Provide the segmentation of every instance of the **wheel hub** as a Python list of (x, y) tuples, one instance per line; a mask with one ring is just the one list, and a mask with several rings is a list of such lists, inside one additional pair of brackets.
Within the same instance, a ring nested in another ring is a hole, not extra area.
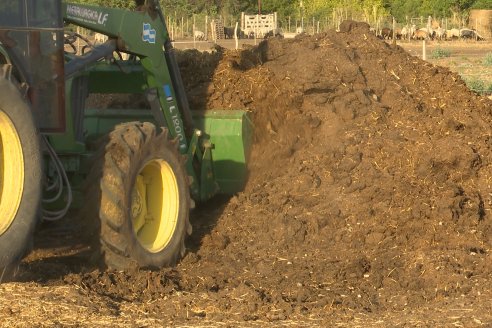
[(8, 116), (0, 109), (0, 235), (4, 233), (10, 226), (14, 220), (20, 205), (23, 191), (24, 181), (24, 162), (21, 142), (14, 125)]
[(164, 160), (157, 159), (148, 162), (140, 172), (136, 179), (132, 193), (132, 202), (131, 207), (133, 230), (136, 237), (140, 244), (149, 251), (155, 253), (160, 251), (165, 248), (170, 241), (176, 228), (179, 211), (179, 196), (176, 178), (170, 165)]

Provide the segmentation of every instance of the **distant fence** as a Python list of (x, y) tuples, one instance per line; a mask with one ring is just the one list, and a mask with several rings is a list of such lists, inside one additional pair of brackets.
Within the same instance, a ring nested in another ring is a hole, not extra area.
[(469, 20), (469, 27), (475, 29), (486, 38), (492, 38), (492, 10), (471, 10)]
[[(284, 32), (292, 33), (301, 30), (308, 34), (313, 34), (325, 32), (330, 29), (338, 29), (342, 21), (348, 19), (367, 22), (373, 29), (378, 34), (383, 28), (400, 29), (414, 25), (418, 28), (429, 27), (441, 27), (445, 29), (460, 28), (472, 28), (477, 30), (480, 35), (488, 39), (492, 37), (492, 26), (491, 28), (492, 11), (472, 11), (470, 16), (460, 15), (439, 18), (435, 17), (406, 17), (404, 21), (394, 21), (392, 16), (377, 15), (370, 15), (366, 13), (352, 12), (345, 11), (341, 8), (333, 11), (331, 14), (324, 17), (301, 17), (289, 16), (285, 17), (279, 16), (277, 18), (278, 27)], [(174, 40), (180, 39), (193, 38), (194, 31), (200, 31), (204, 33), (205, 39), (210, 40), (213, 38), (211, 24), (214, 21), (220, 21), (224, 27), (234, 27), (236, 23), (242, 24), (240, 15), (224, 15), (210, 16), (202, 14), (196, 14), (189, 17), (181, 17), (174, 15), (165, 16), (171, 38)]]
[(196, 14), (190, 17), (179, 17), (175, 15), (166, 16), (166, 23), (168, 28), (169, 34), (172, 40), (180, 39), (193, 38), (196, 30), (204, 33), (205, 39), (209, 38), (211, 34), (210, 27), (211, 18), (207, 15), (203, 14)]

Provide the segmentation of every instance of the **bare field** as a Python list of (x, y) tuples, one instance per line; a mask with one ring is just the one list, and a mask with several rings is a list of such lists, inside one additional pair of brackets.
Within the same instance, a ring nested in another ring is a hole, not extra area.
[[(476, 91), (486, 94), (492, 94), (492, 42), (458, 41), (451, 41), (439, 42), (435, 41), (426, 43), (427, 53), (427, 61), (437, 65), (447, 67), (451, 70), (458, 73), (467, 83), (471, 87)], [(422, 49), (423, 47), (422, 42), (401, 42), (398, 44), (413, 55), (422, 58), (423, 53)]]

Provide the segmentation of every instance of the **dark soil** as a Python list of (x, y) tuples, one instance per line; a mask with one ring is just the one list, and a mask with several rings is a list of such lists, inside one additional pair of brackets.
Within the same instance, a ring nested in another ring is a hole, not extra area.
[[(341, 31), (290, 40), (270, 39), (253, 48), (238, 52), (221, 50), (212, 53), (184, 52), (179, 59), (193, 109), (246, 108), (250, 110), (255, 126), (255, 141), (250, 168), (250, 178), (245, 191), (229, 199), (218, 199), (198, 207), (193, 214), (194, 233), (188, 242), (188, 253), (177, 267), (156, 272), (120, 273), (77, 268), (48, 283), (55, 284), (73, 284), (83, 289), (82, 297), (101, 295), (110, 299), (112, 308), (126, 302), (134, 304), (146, 315), (175, 322), (198, 321), (280, 322), (320, 320), (321, 326), (334, 316), (361, 313), (378, 317), (390, 312), (417, 311), (423, 308), (441, 307), (464, 298), (473, 303), (490, 302), (479, 295), (489, 293), (492, 270), (491, 252), (492, 157), (491, 116), (492, 102), (469, 91), (459, 76), (445, 68), (434, 66), (408, 54), (401, 47), (388, 45), (370, 34), (367, 25), (344, 21)], [(29, 267), (29, 257), (24, 266)]]

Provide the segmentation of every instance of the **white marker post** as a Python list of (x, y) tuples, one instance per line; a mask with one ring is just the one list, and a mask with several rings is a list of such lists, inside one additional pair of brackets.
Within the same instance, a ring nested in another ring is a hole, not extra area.
[(234, 32), (235, 45), (235, 49), (238, 50), (239, 43), (238, 40), (238, 22), (236, 22)]
[(424, 38), (423, 42), (422, 51), (422, 58), (423, 60), (427, 60), (426, 51), (426, 41)]

